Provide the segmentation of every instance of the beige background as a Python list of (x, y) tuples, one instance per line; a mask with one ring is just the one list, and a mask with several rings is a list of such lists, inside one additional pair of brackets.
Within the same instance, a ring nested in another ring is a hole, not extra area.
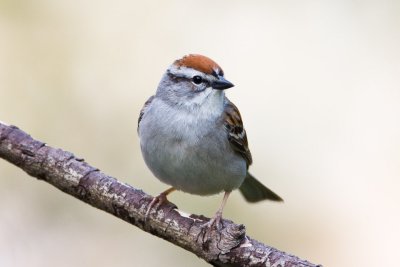
[[(0, 120), (16, 125), (48, 144), (71, 151), (104, 171), (152, 194), (156, 194), (167, 188), (151, 175), (141, 158), (136, 131), (137, 117), (142, 104), (155, 90), (161, 75), (172, 61), (188, 53), (201, 53), (213, 58), (225, 69), (226, 77), (237, 85), (226, 93), (239, 106), (247, 129), (254, 160), (251, 172), (284, 198), (285, 204), (265, 203), (250, 205), (236, 191), (226, 206), (225, 217), (246, 225), (248, 234), (268, 244), (326, 266), (394, 266), (399, 247), (400, 229), (400, 48), (400, 1), (125, 1), (74, 0), (54, 1), (0, 0)], [(31, 177), (0, 159), (0, 266), (208, 266), (205, 262), (182, 250), (78, 201)], [(171, 198), (182, 210), (211, 216), (219, 205), (222, 195), (205, 198), (176, 192)]]

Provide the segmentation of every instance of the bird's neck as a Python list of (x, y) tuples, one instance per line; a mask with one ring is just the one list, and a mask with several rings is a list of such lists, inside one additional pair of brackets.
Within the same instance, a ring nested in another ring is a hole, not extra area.
[(223, 113), (225, 100), (225, 96), (224, 92), (220, 90), (216, 90), (209, 88), (204, 91), (197, 93), (196, 97), (195, 97), (181, 101), (171, 101), (171, 99), (166, 98), (160, 99), (173, 110), (179, 111), (180, 113), (195, 117), (198, 119), (204, 118), (205, 119), (211, 119), (218, 118)]

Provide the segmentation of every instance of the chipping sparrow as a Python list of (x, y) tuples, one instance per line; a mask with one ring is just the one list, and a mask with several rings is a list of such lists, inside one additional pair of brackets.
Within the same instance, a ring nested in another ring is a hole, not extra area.
[(231, 191), (238, 188), (248, 202), (255, 202), (267, 199), (277, 201), (283, 201), (280, 197), (262, 184), (248, 173), (248, 168), (252, 161), (252, 157), (248, 145), (247, 138), (238, 109), (225, 95), (224, 90), (234, 86), (231, 82), (225, 79), (222, 69), (213, 60), (201, 55), (187, 55), (173, 63), (162, 77), (155, 95), (148, 99), (140, 113), (138, 124), (138, 132), (140, 139), (141, 150), (146, 164), (157, 178), (172, 187), (153, 199), (146, 213), (147, 218), (153, 206), (167, 201), (166, 196), (174, 190), (178, 190), (199, 195), (210, 195), (225, 191), (222, 203), (215, 215), (207, 224), (211, 228), (215, 223), (218, 229), (224, 206)]

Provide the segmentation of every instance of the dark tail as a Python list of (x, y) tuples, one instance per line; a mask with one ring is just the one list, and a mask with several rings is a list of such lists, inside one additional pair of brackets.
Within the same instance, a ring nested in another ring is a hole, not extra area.
[(257, 202), (262, 200), (266, 200), (266, 199), (274, 201), (282, 201), (284, 200), (275, 193), (266, 187), (249, 173), (248, 171), (245, 179), (243, 183), (239, 188), (240, 191), (244, 197), (248, 202)]

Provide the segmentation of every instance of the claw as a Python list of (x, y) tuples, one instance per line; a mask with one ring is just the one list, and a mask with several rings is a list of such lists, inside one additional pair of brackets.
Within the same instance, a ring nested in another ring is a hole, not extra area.
[(222, 219), (222, 213), (218, 212), (217, 212), (214, 217), (209, 220), (209, 221), (205, 223), (200, 226), (201, 230), (199, 234), (199, 236), (202, 235), (203, 237), (203, 241), (204, 241), (211, 238), (211, 235), (214, 229), (218, 232), (219, 232), (222, 230), (223, 226), (221, 219)]
[[(226, 191), (222, 202), (220, 207), (213, 217), (207, 222), (200, 226), (201, 230), (198, 236), (203, 235), (203, 242), (208, 239), (211, 238), (211, 234), (214, 228), (214, 226), (218, 233), (222, 230), (223, 224), (222, 219), (222, 215), (223, 209), (229, 196), (230, 192)], [(207, 239), (204, 238), (207, 236)]]
[(154, 206), (157, 211), (160, 206), (160, 205), (168, 201), (165, 196), (160, 195), (158, 196), (153, 198), (149, 205), (145, 215), (145, 222), (147, 222), (148, 217), (152, 208), (153, 208)]
[(146, 223), (152, 209), (154, 207), (156, 211), (157, 211), (162, 204), (167, 203), (169, 202), (167, 198), (167, 195), (176, 190), (172, 187), (167, 190), (163, 192), (157, 196), (153, 198), (149, 205), (145, 215), (144, 222)]
[(219, 231), (223, 228), (220, 227), (223, 226), (221, 221), (222, 217), (222, 213), (218, 211), (214, 216), (214, 217), (210, 219), (207, 223), (203, 224), (203, 226), (209, 228), (211, 231), (214, 226), (218, 232)]

